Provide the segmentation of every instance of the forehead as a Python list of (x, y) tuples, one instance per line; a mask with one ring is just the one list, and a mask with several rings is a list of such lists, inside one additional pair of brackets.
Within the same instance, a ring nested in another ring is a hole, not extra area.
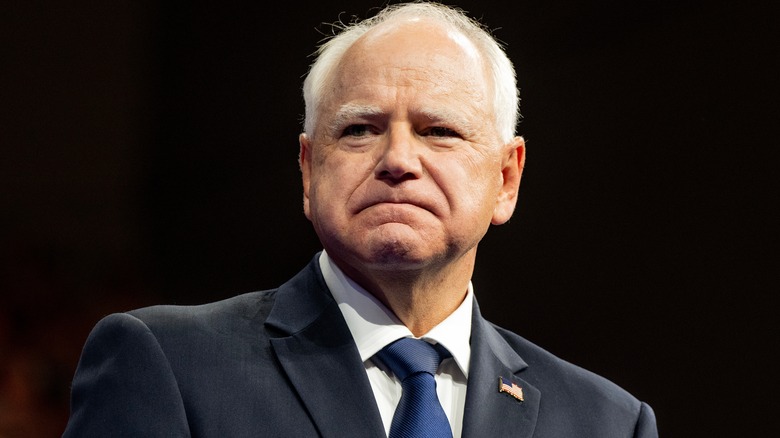
[(406, 17), (382, 23), (369, 30), (356, 41), (349, 50), (354, 54), (363, 50), (370, 51), (374, 48), (380, 47), (395, 52), (405, 52), (439, 50), (447, 50), (453, 56), (463, 56), (474, 61), (480, 61), (480, 53), (475, 44), (460, 30), (451, 25), (428, 18)]
[[(422, 101), (429, 100), (444, 106), (458, 103), (449, 101), (468, 101), (471, 106), (479, 107), (490, 113), (489, 91), (493, 87), (482, 56), (472, 41), (460, 32), (438, 23), (419, 19), (408, 19), (401, 22), (383, 23), (365, 34), (348, 49), (334, 73), (332, 86), (324, 98), (328, 103), (340, 105), (353, 99), (377, 99), (389, 93), (403, 93)], [(325, 107), (333, 107), (326, 103)]]

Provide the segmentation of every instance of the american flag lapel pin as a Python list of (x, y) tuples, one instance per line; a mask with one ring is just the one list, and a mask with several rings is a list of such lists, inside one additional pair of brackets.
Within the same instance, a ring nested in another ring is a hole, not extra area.
[(520, 402), (524, 402), (523, 392), (522, 388), (514, 383), (510, 380), (503, 377), (498, 377), (499, 387), (499, 393), (505, 393), (511, 396)]

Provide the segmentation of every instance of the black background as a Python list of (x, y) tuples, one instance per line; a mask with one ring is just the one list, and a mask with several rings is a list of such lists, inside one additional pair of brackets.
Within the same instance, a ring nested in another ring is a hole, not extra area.
[[(523, 117), (518, 132), (527, 139), (528, 155), (517, 211), (509, 224), (493, 228), (481, 244), (474, 284), (485, 316), (567, 359), (613, 380), (655, 408), (661, 436), (769, 436), (777, 407), (775, 370), (770, 359), (777, 350), (777, 283), (776, 99), (769, 89), (778, 74), (769, 66), (778, 56), (770, 35), (775, 15), (743, 3), (676, 1), (495, 1), (457, 3), (495, 31), (518, 70)], [(297, 137), (303, 112), (300, 87), (315, 47), (329, 28), (321, 23), (371, 14), (371, 4), (352, 0), (327, 2), (84, 2), (68, 5), (51, 2), (11, 2), (1, 7), (0, 204), (0, 357), (6, 356), (0, 386), (0, 428), (28, 437), (62, 429), (67, 413), (67, 387), (88, 330), (106, 313), (154, 303), (198, 303), (279, 285), (308, 262), (320, 245), (302, 212)]]

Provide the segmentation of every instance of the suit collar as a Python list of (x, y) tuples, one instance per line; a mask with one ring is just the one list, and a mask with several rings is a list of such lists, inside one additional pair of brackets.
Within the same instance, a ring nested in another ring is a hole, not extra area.
[[(471, 360), (464, 414), (463, 437), (478, 437), (483, 436), (498, 437), (507, 436), (527, 438), (532, 436), (536, 423), (540, 402), (540, 391), (522, 379), (522, 372), (529, 366), (525, 362), (489, 322), (482, 317), (475, 299), (472, 319)], [(519, 401), (506, 394), (499, 392), (499, 377), (507, 378), (523, 389), (524, 401)]]
[(275, 301), (272, 309), (264, 324), (288, 335), (298, 333), (321, 317), (323, 313), (334, 301), (324, 282), (317, 260), (319, 256), (319, 252), (303, 270), (277, 290)]
[(384, 436), (384, 429), (365, 370), (352, 337), (340, 311), (325, 285), (315, 256), (314, 260), (301, 272), (277, 290), (274, 306), (265, 325), (281, 335), (271, 339), (271, 345), (282, 368), (305, 406), (311, 418), (323, 437), (353, 437)]
[[(359, 353), (341, 313), (325, 285), (317, 260), (318, 254), (307, 267), (278, 290), (274, 306), (265, 324), (280, 336), (271, 339), (271, 345), (283, 369), (323, 437), (351, 437), (384, 436), (384, 428)], [(540, 403), (540, 391), (522, 379), (522, 373), (528, 366), (493, 326), (482, 317), (476, 299), (473, 306), (470, 369), (464, 413), (463, 437), (500, 436), (531, 438), (535, 427)], [(523, 389), (525, 401), (520, 402), (498, 391), (498, 377), (506, 377)]]

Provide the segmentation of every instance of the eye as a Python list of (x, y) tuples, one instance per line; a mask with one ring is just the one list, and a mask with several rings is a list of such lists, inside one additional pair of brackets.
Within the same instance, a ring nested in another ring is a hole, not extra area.
[(454, 130), (444, 127), (432, 127), (427, 130), (426, 135), (434, 137), (440, 137), (444, 138), (449, 137), (461, 138), (460, 134)]
[(343, 130), (341, 136), (343, 137), (347, 136), (356, 137), (362, 137), (370, 134), (370, 129), (369, 125), (363, 124), (355, 124), (347, 127)]

